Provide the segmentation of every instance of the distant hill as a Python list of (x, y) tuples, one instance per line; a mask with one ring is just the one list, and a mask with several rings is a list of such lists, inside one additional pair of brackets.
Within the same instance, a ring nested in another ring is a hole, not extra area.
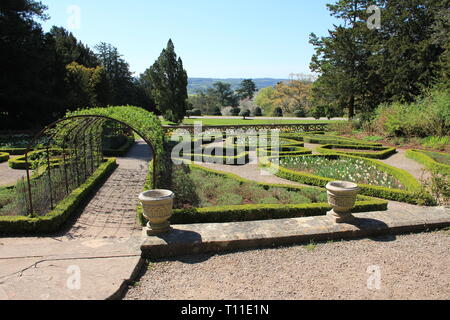
[[(231, 84), (233, 89), (237, 89), (244, 78), (231, 78), (227, 79), (211, 78), (189, 78), (188, 86), (188, 90), (189, 94), (194, 94), (198, 90), (202, 89), (206, 89), (212, 87), (213, 83), (219, 81), (225, 82)], [(267, 87), (271, 86), (275, 86), (279, 82), (284, 81), (288, 81), (288, 79), (259, 78), (257, 79), (252, 79), (255, 83), (258, 89), (258, 90)]]

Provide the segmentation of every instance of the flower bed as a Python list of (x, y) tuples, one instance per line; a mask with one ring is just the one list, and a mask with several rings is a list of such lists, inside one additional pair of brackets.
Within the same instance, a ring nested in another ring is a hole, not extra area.
[(316, 151), (325, 154), (335, 153), (342, 154), (352, 155), (361, 157), (377, 159), (385, 159), (396, 153), (396, 148), (384, 147), (373, 146), (353, 145), (328, 144), (317, 148)]
[[(205, 168), (192, 164), (188, 167), (181, 167), (173, 169), (172, 183), (163, 187), (173, 190), (176, 194), (174, 215), (171, 219), (172, 224), (209, 223), (213, 223), (275, 219), (324, 215), (331, 209), (327, 202), (326, 190), (319, 188), (258, 183), (241, 178), (235, 175)], [(365, 196), (359, 196), (354, 212), (374, 211), (387, 209), (387, 202), (382, 200), (370, 198)], [(139, 220), (144, 223), (140, 206), (138, 212)], [(145, 188), (152, 188), (148, 184)]]
[[(421, 188), (420, 184), (412, 175), (405, 171), (385, 164), (376, 160), (344, 155), (331, 154), (329, 155), (310, 155), (294, 157), (301, 159), (291, 161), (299, 162), (292, 165), (298, 165), (305, 158), (310, 158), (305, 161), (313, 166), (310, 170), (306, 168), (305, 171), (292, 170), (282, 165), (278, 166), (271, 162), (279, 157), (267, 157), (260, 159), (260, 165), (267, 168), (278, 176), (289, 180), (301, 183), (323, 187), (330, 181), (339, 180), (343, 180), (348, 179), (358, 183), (357, 179), (367, 179), (363, 176), (363, 172), (359, 172), (360, 177), (357, 176), (358, 172), (347, 168), (343, 165), (338, 169), (330, 169), (325, 166), (330, 161), (334, 161), (346, 159), (346, 163), (360, 163), (360, 166), (372, 167), (371, 172), (381, 179), (381, 183), (374, 180), (359, 184), (362, 194), (391, 200), (416, 204), (419, 203), (434, 204), (433, 198), (427, 195), (422, 199), (418, 199), (418, 194)], [(290, 160), (283, 159), (288, 157), (280, 157), (280, 163), (288, 164)], [(318, 175), (323, 173), (325, 176)], [(377, 174), (375, 171), (381, 171)], [(313, 173), (318, 171), (318, 174)], [(337, 162), (342, 164), (344, 162)], [(379, 185), (384, 184), (388, 186)]]

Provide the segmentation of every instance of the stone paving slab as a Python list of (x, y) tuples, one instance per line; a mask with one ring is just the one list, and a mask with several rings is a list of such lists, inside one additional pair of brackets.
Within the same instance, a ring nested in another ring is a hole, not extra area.
[(259, 248), (280, 245), (286, 245), (318, 241), (350, 239), (391, 234), (426, 231), (450, 226), (450, 208), (433, 208), (419, 209), (415, 211), (409, 210), (361, 213), (355, 214), (356, 220), (351, 224), (335, 224), (330, 217), (324, 216), (290, 219), (244, 222), (213, 224), (174, 225), (172, 232), (162, 236), (146, 238), (141, 247), (143, 257), (156, 258), (211, 252), (215, 252), (239, 249)]
[[(108, 239), (62, 242), (46, 239), (20, 239), (13, 244), (12, 239), (0, 239), (0, 300), (105, 300), (119, 297), (123, 288), (135, 275), (139, 271), (143, 261), (141, 257), (140, 247), (141, 237), (126, 240)], [(78, 273), (80, 282), (73, 282)]]

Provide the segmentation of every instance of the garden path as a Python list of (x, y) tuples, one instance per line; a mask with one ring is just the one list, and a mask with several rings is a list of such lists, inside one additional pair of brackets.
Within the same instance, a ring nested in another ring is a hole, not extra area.
[(1, 163), (0, 164), (0, 187), (2, 186), (6, 186), (14, 184), (18, 181), (17, 180), (25, 176), (27, 171), (23, 170), (19, 170), (11, 169), (8, 165), (8, 161), (5, 162)]
[(151, 150), (144, 141), (138, 141), (129, 152), (126, 157), (117, 159), (119, 166), (99, 190), (82, 212), (74, 224), (64, 237), (72, 239), (81, 238), (128, 238), (137, 233), (140, 233), (142, 228), (136, 223), (136, 208), (138, 204), (138, 195), (142, 191), (146, 178), (148, 167), (148, 162), (151, 157)]
[(148, 161), (151, 157), (150, 148), (142, 141), (138, 141), (124, 158), (118, 158), (119, 166), (99, 190), (70, 227), (58, 234), (52, 236), (42, 237), (0, 238), (0, 300), (9, 299), (29, 300), (66, 299), (82, 300), (86, 299), (101, 300), (116, 297), (124, 283), (133, 277), (142, 264), (140, 245), (142, 241), (142, 228), (136, 224), (136, 208), (138, 200), (138, 194), (142, 191), (147, 173)]

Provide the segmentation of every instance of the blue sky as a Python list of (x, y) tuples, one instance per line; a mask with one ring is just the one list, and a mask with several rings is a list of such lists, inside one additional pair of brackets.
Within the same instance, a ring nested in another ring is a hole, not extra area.
[(137, 74), (141, 73), (152, 64), (166, 45), (170, 37), (174, 42), (177, 54), (183, 59), (184, 65), (190, 77), (240, 78), (259, 78), (263, 77), (286, 78), (292, 73), (309, 73), (309, 62), (314, 50), (308, 42), (310, 32), (325, 36), (336, 20), (330, 16), (325, 5), (333, 0), (202, 0), (94, 0), (40, 0), (49, 7), (48, 13), (51, 19), (41, 24), (46, 32), (54, 25), (68, 28), (71, 15), (68, 11), (69, 6), (76, 5), (80, 10), (79, 28), (70, 29), (78, 39), (91, 47), (100, 42), (106, 42), (116, 46), (129, 64), (132, 71)]

